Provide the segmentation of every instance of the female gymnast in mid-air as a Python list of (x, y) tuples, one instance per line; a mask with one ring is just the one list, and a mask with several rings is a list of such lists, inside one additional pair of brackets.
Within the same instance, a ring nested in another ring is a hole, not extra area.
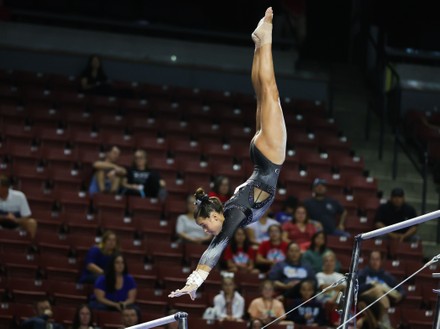
[(217, 263), (222, 253), (238, 227), (243, 227), (258, 220), (272, 204), (276, 193), (276, 186), (281, 167), (285, 159), (287, 134), (284, 118), (279, 98), (279, 94), (275, 78), (272, 54), (272, 27), (273, 11), (270, 6), (252, 34), (255, 45), (251, 77), (257, 100), (256, 119), (256, 132), (250, 144), (250, 154), (255, 168), (249, 179), (235, 190), (234, 194), (224, 205), (215, 197), (210, 198), (200, 187), (195, 193), (197, 207), (195, 213), (196, 221), (206, 232), (215, 236), (199, 261), (197, 267), (189, 276), (184, 287), (170, 293), (168, 297), (178, 297), (188, 293), (193, 301), (196, 295), (196, 291), (202, 284), (211, 270)]

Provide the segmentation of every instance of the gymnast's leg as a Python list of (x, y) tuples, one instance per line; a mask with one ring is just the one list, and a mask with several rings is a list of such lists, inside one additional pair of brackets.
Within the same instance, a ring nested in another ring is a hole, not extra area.
[(286, 145), (287, 136), (284, 118), (279, 98), (279, 94), (275, 78), (272, 54), (272, 24), (273, 12), (271, 7), (266, 10), (264, 18), (259, 23), (252, 35), (252, 38), (255, 44), (255, 49), (251, 75), (253, 87), (256, 93), (257, 103), (257, 112), (256, 116), (257, 126), (257, 131), (254, 140), (256, 147), (272, 162), (279, 165), (283, 163), (285, 159)]

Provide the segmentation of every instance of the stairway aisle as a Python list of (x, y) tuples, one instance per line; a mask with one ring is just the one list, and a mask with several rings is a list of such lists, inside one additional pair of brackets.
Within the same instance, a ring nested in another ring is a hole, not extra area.
[[(396, 180), (392, 180), (392, 167), (394, 143), (394, 136), (389, 127), (385, 126), (382, 160), (379, 159), (380, 127), (380, 119), (372, 113), (369, 139), (366, 141), (365, 126), (370, 95), (366, 87), (359, 69), (345, 65), (334, 64), (332, 68), (333, 104), (333, 114), (337, 122), (347, 136), (357, 154), (365, 158), (365, 166), (372, 176), (378, 180), (378, 188), (383, 191), (384, 198), (388, 198), (392, 188), (398, 186), (403, 188), (406, 193), (406, 200), (416, 208), (418, 214), (421, 214), (422, 179), (406, 155), (400, 151), (398, 158), (398, 175)], [(431, 220), (420, 225), (419, 232), (423, 242), (426, 257), (431, 257), (440, 253), (440, 248), (437, 244), (437, 220)], [(427, 206), (426, 212), (437, 210), (438, 196), (431, 176), (428, 180)]]

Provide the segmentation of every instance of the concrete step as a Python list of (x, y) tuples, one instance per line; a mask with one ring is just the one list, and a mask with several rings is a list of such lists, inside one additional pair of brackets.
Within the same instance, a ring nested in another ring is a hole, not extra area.
[[(334, 68), (332, 78), (332, 90), (334, 94), (333, 115), (338, 125), (347, 137), (356, 153), (362, 156), (365, 162), (365, 168), (369, 170), (371, 175), (378, 180), (379, 189), (383, 191), (385, 199), (389, 197), (392, 188), (399, 186), (405, 190), (407, 202), (414, 206), (418, 214), (421, 214), (422, 181), (421, 177), (408, 157), (400, 150), (398, 154), (397, 179), (392, 180), (392, 166), (394, 158), (394, 134), (389, 126), (385, 126), (383, 139), (381, 142), (381, 119), (371, 112), (369, 124), (369, 139), (366, 141), (366, 130), (367, 111), (370, 97), (369, 92), (365, 87), (362, 77), (357, 70), (350, 68)], [(426, 258), (440, 253), (440, 246), (436, 245), (438, 220), (431, 220), (420, 225), (418, 233), (426, 246), (425, 251)], [(432, 180), (428, 179), (428, 187), (426, 212), (437, 210), (438, 206), (438, 194)], [(382, 142), (382, 158), (379, 160), (379, 146)]]

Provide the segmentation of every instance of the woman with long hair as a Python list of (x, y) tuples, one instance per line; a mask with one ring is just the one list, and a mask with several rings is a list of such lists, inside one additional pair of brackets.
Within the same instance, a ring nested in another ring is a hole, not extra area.
[(106, 272), (97, 279), (94, 286), (94, 293), (91, 299), (90, 306), (93, 308), (107, 310), (114, 310), (121, 311), (127, 306), (135, 303), (137, 291), (137, 286), (133, 277), (128, 272), (126, 261), (121, 254), (116, 254), (112, 259)]
[(91, 308), (86, 304), (80, 304), (76, 309), (73, 320), (72, 324), (71, 329), (93, 329), (97, 328), (95, 325)]
[[(312, 236), (310, 245), (308, 249), (304, 252), (302, 257), (304, 261), (308, 262), (312, 267), (315, 273), (321, 272), (323, 267), (323, 256), (326, 252), (333, 251), (327, 247), (327, 234), (323, 231), (319, 231)], [(339, 261), (337, 261), (335, 270), (339, 272), (340, 266)]]
[(305, 251), (310, 245), (311, 240), (314, 234), (321, 229), (322, 231), (322, 225), (314, 221), (310, 220), (307, 210), (304, 205), (299, 204), (294, 211), (294, 216), (291, 220), (286, 222), (282, 224), (283, 234), (283, 240), (287, 242), (296, 241), (294, 242), (298, 243), (302, 251)]
[(235, 231), (233, 238), (230, 243), (226, 248), (223, 255), (223, 260), (225, 261), (227, 270), (231, 272), (256, 273), (260, 272), (255, 267), (255, 250), (252, 246), (244, 228), (240, 227)]

